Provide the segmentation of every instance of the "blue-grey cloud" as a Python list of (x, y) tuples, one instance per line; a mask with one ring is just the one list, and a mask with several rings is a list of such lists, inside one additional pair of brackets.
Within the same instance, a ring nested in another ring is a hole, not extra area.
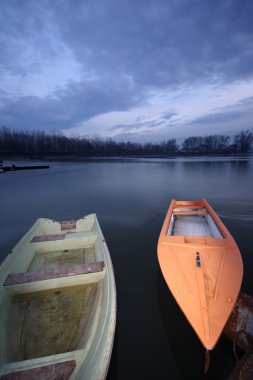
[(110, 72), (116, 75), (127, 74), (134, 80), (145, 85), (161, 86), (212, 77), (212, 75), (220, 75), (223, 79), (243, 77), (253, 74), (252, 64), (253, 50), (252, 42), (253, 32), (252, 22), (253, 4), (251, 0), (204, 1), (200, 0), (174, 0), (142, 1), (128, 0), (88, 1), (57, 0), (53, 2), (46, 0), (35, 2), (31, 0), (21, 1), (11, 0), (7, 2), (1, 2), (1, 42), (4, 47), (1, 54), (2, 60), (10, 65), (19, 57), (24, 43), (26, 43), (26, 54), (31, 48), (37, 57), (43, 61), (50, 55), (59, 54), (59, 50), (65, 47), (71, 49), (85, 69), (101, 73)]
[[(0, 124), (31, 128), (66, 129), (92, 117), (113, 111), (126, 110), (139, 106), (153, 93), (161, 90), (172, 91), (177, 88), (193, 87), (202, 83), (228, 83), (253, 77), (253, 25), (252, 21), (253, 5), (252, 0), (214, 0), (210, 1), (196, 0), (145, 0), (140, 1), (132, 0), (74, 0), (43, 0), (39, 1), (27, 0), (10, 0), (0, 2), (0, 80), (8, 74), (26, 79), (31, 72), (40, 72), (48, 63), (59, 65), (71, 55), (80, 66), (80, 82), (70, 82), (61, 89), (56, 89), (42, 99), (34, 96), (6, 97), (2, 95), (0, 109)], [(174, 115), (170, 112), (163, 117), (169, 121)]]
[(177, 115), (177, 113), (173, 111), (170, 111), (166, 112), (163, 116), (164, 119), (169, 120), (173, 118), (173, 117)]
[(14, 75), (20, 75), (25, 76), (32, 71), (39, 71), (42, 65), (48, 63), (49, 59), (58, 55), (63, 46), (57, 35), (54, 25), (55, 20), (52, 19), (52, 10), (49, 2), (44, 0), (39, 2), (27, 0), (23, 1), (13, 0), (6, 2), (1, 2), (0, 7), (0, 46), (1, 50), (0, 67), (0, 73), (9, 72)]
[(252, 120), (253, 114), (253, 97), (250, 97), (238, 102), (231, 106), (225, 107), (219, 110), (215, 110), (211, 113), (199, 118), (193, 120), (188, 124), (199, 124), (205, 126), (218, 124), (218, 123), (222, 124), (232, 122), (237, 122), (244, 117), (249, 119), (247, 120)]
[(119, 130), (122, 131), (132, 129), (136, 130), (145, 128), (146, 129), (154, 129), (164, 124), (164, 121), (157, 119), (158, 120), (147, 121), (143, 121), (138, 123), (124, 124), (118, 124), (113, 126), (108, 129), (111, 131)]
[(227, 122), (231, 120), (239, 119), (241, 117), (242, 113), (242, 111), (237, 111), (233, 110), (235, 111), (225, 112), (220, 112), (207, 114), (207, 115), (193, 120), (188, 124), (199, 124), (203, 125), (214, 124), (218, 122), (220, 123)]
[(106, 2), (80, 1), (75, 2), (75, 8), (70, 6), (70, 2), (66, 2), (68, 6), (55, 8), (56, 18), (61, 20), (58, 25), (64, 39), (84, 66), (93, 66), (97, 72), (114, 70), (116, 74), (127, 73), (137, 82), (144, 85), (161, 87), (205, 79), (212, 80), (229, 80), (240, 77), (252, 76), (253, 71), (252, 67), (253, 49), (252, 43), (253, 31), (252, 24), (253, 4), (250, 0), (206, 1), (198, 0), (192, 1), (188, 0), (174, 1), (161, 0), (157, 1), (125, 1), (111, 0)]
[(137, 103), (141, 104), (145, 102), (145, 95), (140, 90), (135, 92), (135, 88), (126, 81), (119, 82), (113, 77), (108, 77), (89, 83), (84, 82), (76, 83), (71, 83), (66, 89), (55, 91), (53, 95), (43, 98), (32, 96), (21, 97), (12, 101), (8, 98), (2, 96), (2, 106), (0, 110), (0, 120), (2, 125), (13, 126), (24, 129), (39, 129), (52, 130), (67, 129), (79, 123), (80, 121), (89, 119), (100, 113), (104, 113), (112, 111), (123, 111), (132, 107)]

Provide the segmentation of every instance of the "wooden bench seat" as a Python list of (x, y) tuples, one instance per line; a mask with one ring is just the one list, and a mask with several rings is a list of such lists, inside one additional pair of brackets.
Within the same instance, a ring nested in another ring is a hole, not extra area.
[(0, 375), (0, 380), (43, 380), (50, 379), (54, 380), (59, 379), (69, 379), (69, 378), (76, 366), (76, 360), (69, 360), (63, 362), (46, 365), (28, 369), (13, 371), (6, 374)]
[(177, 216), (178, 215), (201, 215), (205, 216), (203, 215), (208, 215), (208, 212), (204, 211), (175, 211), (177, 212), (173, 212), (173, 215)]
[(37, 235), (32, 238), (30, 242), (33, 243), (47, 242), (63, 240), (74, 239), (86, 239), (95, 238), (98, 236), (96, 232), (92, 231), (89, 231), (73, 232), (70, 231), (65, 233), (59, 234), (53, 234)]
[(64, 240), (66, 235), (66, 233), (62, 234), (58, 234), (44, 235), (38, 235), (33, 237), (31, 241), (31, 243), (44, 242), (49, 241)]
[(103, 271), (104, 265), (104, 261), (99, 261), (101, 262), (97, 262), (77, 265), (72, 265), (67, 267), (57, 268), (47, 268), (39, 271), (19, 273), (13, 273), (8, 275), (5, 281), (4, 286), (9, 286), (35, 282), (52, 279), (74, 276), (99, 272)]

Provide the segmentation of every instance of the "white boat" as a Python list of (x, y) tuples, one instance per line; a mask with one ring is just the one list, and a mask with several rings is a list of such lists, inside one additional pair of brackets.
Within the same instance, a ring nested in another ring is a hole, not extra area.
[(109, 252), (95, 214), (90, 214), (76, 221), (60, 222), (47, 219), (39, 219), (26, 234), (6, 258), (0, 268), (0, 380), (25, 379), (87, 379), (91, 380), (106, 379), (113, 345), (116, 319), (116, 292), (114, 274)]

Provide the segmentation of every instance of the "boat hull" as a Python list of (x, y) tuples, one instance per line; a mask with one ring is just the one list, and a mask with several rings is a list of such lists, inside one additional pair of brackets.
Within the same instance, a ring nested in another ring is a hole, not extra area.
[(0, 318), (1, 322), (0, 335), (1, 344), (0, 355), (0, 379), (13, 373), (14, 379), (17, 374), (23, 378), (34, 376), (38, 379), (43, 379), (52, 376), (69, 379), (105, 379), (109, 364), (113, 343), (116, 320), (116, 290), (113, 269), (109, 252), (104, 238), (95, 214), (91, 214), (77, 221), (61, 223), (47, 219), (39, 219), (7, 257), (0, 267)]
[[(206, 200), (196, 201), (177, 201), (173, 200), (167, 213), (158, 242), (158, 259), (165, 280), (178, 304), (195, 331), (205, 348), (212, 350), (216, 344), (236, 301), (240, 289), (243, 272), (243, 265), (239, 250), (234, 240), (220, 219)], [(197, 225), (193, 223), (196, 216)]]

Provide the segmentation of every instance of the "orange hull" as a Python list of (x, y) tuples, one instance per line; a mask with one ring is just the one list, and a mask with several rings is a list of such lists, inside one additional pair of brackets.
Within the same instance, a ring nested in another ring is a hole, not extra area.
[(205, 348), (211, 350), (216, 344), (237, 299), (240, 289), (243, 273), (243, 265), (239, 249), (231, 235), (217, 215), (205, 199), (198, 201), (172, 201), (166, 216), (160, 235), (158, 243), (158, 258), (161, 269), (166, 282), (178, 304), (192, 326)]

